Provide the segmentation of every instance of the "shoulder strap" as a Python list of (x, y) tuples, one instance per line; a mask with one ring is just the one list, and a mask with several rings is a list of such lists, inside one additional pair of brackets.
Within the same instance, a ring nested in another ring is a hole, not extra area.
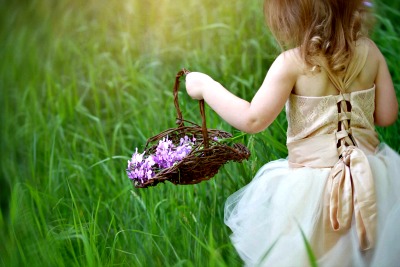
[(345, 93), (348, 88), (349, 88), (351, 84), (356, 78), (364, 67), (368, 54), (368, 45), (364, 39), (360, 39), (357, 43), (354, 55), (350, 62), (348, 66), (344, 77), (339, 77), (332, 72), (329, 67), (327, 67), (326, 61), (322, 61), (322, 67), (325, 69), (330, 80), (340, 93)]
[(368, 56), (368, 46), (367, 42), (363, 39), (360, 39), (357, 43), (354, 57), (353, 58), (350, 62), (344, 78), (344, 80), (345, 90), (346, 90), (350, 87), (351, 83), (355, 80), (360, 73), (364, 67), (366, 60)]

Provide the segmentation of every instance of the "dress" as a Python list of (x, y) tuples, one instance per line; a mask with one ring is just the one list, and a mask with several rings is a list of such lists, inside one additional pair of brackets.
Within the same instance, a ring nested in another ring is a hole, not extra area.
[(340, 92), (336, 95), (320, 97), (306, 97), (292, 94), (286, 105), (286, 110), (288, 122), (287, 143), (289, 154), (288, 158), (270, 162), (263, 166), (249, 184), (229, 197), (225, 205), (225, 222), (232, 230), (231, 240), (246, 266), (310, 266), (304, 238), (308, 240), (319, 266), (400, 266), (400, 156), (386, 144), (379, 142), (374, 126), (374, 114), (375, 87), (350, 93), (345, 93), (347, 88), (363, 68), (368, 52), (366, 44), (364, 49), (359, 49), (344, 78), (340, 80), (327, 71), (331, 81)]

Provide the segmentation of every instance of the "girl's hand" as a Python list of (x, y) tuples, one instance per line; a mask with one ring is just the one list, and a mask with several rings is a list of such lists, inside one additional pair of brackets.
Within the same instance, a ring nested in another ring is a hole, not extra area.
[(192, 72), (186, 75), (186, 88), (188, 95), (194, 99), (198, 100), (202, 100), (204, 92), (209, 88), (210, 88), (215, 81), (209, 76), (203, 73), (197, 72)]

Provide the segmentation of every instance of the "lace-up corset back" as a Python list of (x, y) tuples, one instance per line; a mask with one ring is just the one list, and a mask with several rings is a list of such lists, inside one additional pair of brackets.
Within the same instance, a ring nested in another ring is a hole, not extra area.
[(338, 77), (325, 67), (322, 61), (321, 66), (327, 73), (330, 80), (338, 91), (339, 95), (334, 95), (319, 97), (302, 96), (291, 94), (286, 105), (286, 113), (288, 122), (287, 139), (287, 143), (291, 143), (295, 141), (319, 135), (330, 134), (335, 133), (338, 140), (337, 146), (339, 155), (343, 152), (345, 147), (352, 145), (361, 147), (366, 153), (370, 153), (374, 152), (377, 140), (374, 141), (372, 146), (369, 146), (367, 141), (372, 140), (361, 140), (359, 145), (353, 135), (357, 135), (360, 129), (364, 134), (366, 129), (369, 132), (375, 132), (374, 124), (375, 90), (375, 86), (369, 89), (346, 93), (346, 91), (354, 80), (359, 74), (365, 64), (368, 53), (368, 45), (361, 41), (360, 47), (348, 67), (346, 74), (342, 79)]
[[(322, 63), (321, 67), (325, 69), (330, 80), (339, 92), (340, 94), (322, 97), (310, 97), (291, 95), (287, 104), (288, 130), (288, 138), (287, 142), (289, 167), (331, 168), (327, 183), (323, 217), (325, 228), (337, 231), (349, 229), (354, 210), (355, 223), (360, 246), (364, 250), (369, 249), (374, 246), (376, 229), (376, 212), (374, 184), (371, 170), (366, 155), (374, 153), (380, 141), (374, 129), (374, 120), (373, 116), (374, 110), (375, 87), (365, 90), (346, 93), (346, 91), (363, 68), (368, 54), (368, 45), (362, 45), (357, 51), (347, 69), (346, 74), (342, 79), (336, 76)], [(327, 245), (335, 243), (334, 239), (326, 239)]]
[[(310, 97), (300, 96), (291, 94), (286, 106), (286, 113), (288, 122), (287, 139), (288, 143), (298, 140), (317, 135), (334, 133), (336, 131), (345, 130), (349, 131), (354, 128), (374, 130), (374, 110), (375, 86), (369, 89), (340, 95), (336, 95), (321, 97)], [(345, 109), (343, 112), (343, 106)]]

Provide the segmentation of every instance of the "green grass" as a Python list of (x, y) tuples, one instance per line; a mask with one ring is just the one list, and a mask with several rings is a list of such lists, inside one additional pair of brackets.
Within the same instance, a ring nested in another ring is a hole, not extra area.
[[(142, 149), (147, 138), (175, 125), (172, 91), (174, 75), (183, 67), (208, 73), (244, 99), (251, 99), (278, 51), (263, 22), (262, 1), (225, 1), (165, 0), (161, 1), (51, 0), (12, 1), (0, 0), (0, 119), (1, 123), (0, 230), (0, 266), (240, 266), (241, 262), (229, 240), (229, 230), (223, 223), (223, 206), (226, 198), (251, 180), (258, 168), (268, 161), (286, 156), (285, 137), (286, 124), (283, 112), (274, 124), (264, 132), (244, 139), (252, 153), (251, 160), (242, 164), (227, 164), (212, 181), (192, 186), (161, 185), (144, 190), (135, 190), (125, 175), (126, 162), (135, 148)], [(400, 73), (397, 60), (400, 50), (399, 30), (394, 23), (400, 19), (398, 4), (379, 5), (377, 24), (373, 36), (387, 58), (398, 94), (400, 89)], [(198, 105), (183, 92), (180, 96), (184, 118), (200, 123)], [(378, 129), (381, 138), (396, 150), (400, 145), (398, 121), (394, 126)], [(208, 127), (234, 131), (208, 108), (207, 113)]]

